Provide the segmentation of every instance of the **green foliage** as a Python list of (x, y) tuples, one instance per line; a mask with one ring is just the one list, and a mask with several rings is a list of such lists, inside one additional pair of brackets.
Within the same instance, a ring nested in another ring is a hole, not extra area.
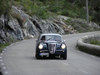
[(5, 14), (5, 13), (8, 14), (11, 8), (11, 0), (0, 0), (0, 15)]
[(39, 4), (34, 4), (33, 8), (32, 9), (32, 14), (34, 14), (39, 17), (43, 19), (45, 19), (49, 17), (49, 14), (45, 6), (41, 6), (41, 7), (37, 5)]
[(90, 44), (99, 45), (100, 45), (100, 41), (96, 40), (92, 40), (91, 39)]
[(23, 5), (24, 9), (28, 14), (32, 16), (33, 15), (35, 15), (43, 19), (45, 19), (49, 17), (49, 14), (47, 9), (46, 6), (42, 5), (44, 4), (38, 0), (17, 0), (13, 3), (17, 3), (15, 5), (19, 4), (17, 5)]
[[(54, 13), (52, 14), (63, 15), (68, 16), (74, 18), (79, 18), (86, 19), (86, 0), (0, 0), (0, 15), (6, 12), (9, 12), (12, 2), (13, 4), (14, 5), (19, 6), (23, 6), (23, 8), (26, 12), (27, 13), (32, 16), (32, 15), (36, 15), (40, 17), (41, 18), (45, 19), (51, 17), (52, 15), (50, 14)], [(91, 21), (94, 21), (100, 24), (100, 0), (89, 0), (89, 17)]]
[(20, 15), (16, 13), (15, 14), (12, 10), (11, 15), (11, 16), (17, 19), (18, 20), (22, 21), (22, 19)]
[(4, 48), (9, 45), (10, 45), (10, 43), (6, 43), (4, 44), (0, 44), (0, 54)]
[(67, 19), (65, 23), (68, 25), (70, 25), (72, 20), (70, 17), (69, 19)]

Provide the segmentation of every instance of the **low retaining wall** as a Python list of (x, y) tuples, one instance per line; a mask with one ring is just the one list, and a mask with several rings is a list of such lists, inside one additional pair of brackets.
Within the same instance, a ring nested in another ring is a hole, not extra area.
[(77, 42), (77, 46), (79, 49), (80, 50), (94, 55), (99, 56), (100, 56), (100, 46), (91, 44), (88, 43), (92, 40), (100, 40), (100, 36), (96, 35), (91, 35), (93, 36), (84, 36), (84, 37), (79, 39)]

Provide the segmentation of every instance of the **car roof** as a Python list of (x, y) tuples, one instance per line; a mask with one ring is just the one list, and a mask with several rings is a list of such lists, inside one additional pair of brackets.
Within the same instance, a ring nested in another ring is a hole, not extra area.
[(62, 36), (60, 34), (54, 33), (44, 33), (46, 34), (41, 34), (41, 36), (46, 35), (55, 35)]

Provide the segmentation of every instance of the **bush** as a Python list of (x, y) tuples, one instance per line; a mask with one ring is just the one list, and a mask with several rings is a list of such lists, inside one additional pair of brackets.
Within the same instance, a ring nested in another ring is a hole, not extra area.
[(6, 43), (4, 44), (0, 44), (0, 54), (4, 48), (9, 45), (10, 45), (10, 43)]
[(90, 44), (99, 45), (100, 45), (100, 41), (96, 40), (92, 40), (91, 39)]
[(24, 9), (25, 12), (26, 10), (26, 14), (27, 13), (31, 16), (35, 15), (43, 19), (45, 19), (49, 17), (49, 14), (47, 9), (46, 6), (42, 5), (44, 4), (38, 0), (17, 0), (14, 2), (16, 6), (17, 3), (18, 5), (20, 5), (18, 4), (23, 5)]
[(0, 16), (3, 14), (9, 14), (9, 13), (11, 9), (11, 0), (0, 0)]
[(68, 1), (64, 0), (44, 0), (46, 1), (42, 0), (16, 0), (15, 3), (19, 5), (20, 4), (24, 6), (24, 10), (30, 15), (33, 16), (31, 15), (35, 15), (43, 19), (45, 19), (49, 17), (50, 16), (49, 12), (52, 13), (56, 13), (54, 14), (69, 16), (74, 18), (78, 18), (76, 17), (81, 18), (85, 18), (85, 11), (82, 7), (78, 7), (78, 5), (77, 4), (73, 4)]
[(41, 7), (36, 4), (35, 3), (32, 9), (32, 14), (37, 16), (43, 19), (45, 19), (49, 17), (49, 14), (45, 6), (41, 6)]

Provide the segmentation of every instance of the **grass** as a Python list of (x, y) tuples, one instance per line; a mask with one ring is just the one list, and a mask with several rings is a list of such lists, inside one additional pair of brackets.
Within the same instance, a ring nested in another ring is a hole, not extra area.
[(96, 40), (92, 40), (91, 39), (90, 44), (99, 45), (100, 47), (100, 41)]
[(4, 44), (0, 44), (0, 53), (1, 53), (3, 49), (9, 45), (10, 45), (10, 43), (6, 43)]

